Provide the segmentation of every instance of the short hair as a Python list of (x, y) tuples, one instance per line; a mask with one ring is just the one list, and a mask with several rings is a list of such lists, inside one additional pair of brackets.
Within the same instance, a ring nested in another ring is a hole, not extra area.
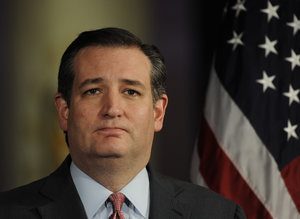
[(61, 59), (58, 76), (58, 91), (66, 101), (69, 106), (71, 99), (72, 88), (75, 75), (73, 67), (75, 57), (81, 49), (91, 46), (110, 47), (135, 47), (141, 50), (149, 59), (151, 63), (152, 67), (150, 74), (151, 87), (153, 100), (155, 102), (160, 99), (162, 95), (166, 93), (166, 68), (164, 58), (157, 47), (153, 45), (144, 44), (139, 38), (130, 32), (124, 29), (118, 28), (104, 28), (100, 29), (82, 32), (68, 47), (64, 53)]

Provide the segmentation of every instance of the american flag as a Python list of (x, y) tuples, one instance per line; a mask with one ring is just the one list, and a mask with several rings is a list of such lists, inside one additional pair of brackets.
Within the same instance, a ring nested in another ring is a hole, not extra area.
[(299, 98), (300, 86), (300, 0), (229, 0), (224, 11), (224, 15), (212, 67), (206, 98), (204, 113), (192, 167), (192, 180), (196, 183), (205, 185), (240, 204), (244, 210), (248, 218), (274, 218), (287, 219), (300, 218), (300, 102)]

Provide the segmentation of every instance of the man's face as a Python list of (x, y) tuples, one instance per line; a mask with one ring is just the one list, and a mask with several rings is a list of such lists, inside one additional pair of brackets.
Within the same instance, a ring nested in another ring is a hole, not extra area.
[(134, 47), (87, 47), (79, 51), (74, 60), (74, 68), (75, 76), (72, 89), (71, 100), (69, 106), (59, 93), (56, 96), (56, 104), (59, 115), (59, 120), (61, 128), (68, 133), (68, 137), (70, 153), (74, 161), (79, 165), (85, 165), (84, 162), (107, 159), (115, 160), (116, 158), (142, 166), (148, 162), (150, 156), (154, 132), (158, 131), (162, 128), (163, 120), (167, 103), (167, 96), (165, 95), (155, 103), (153, 103), (150, 80), (151, 64), (149, 59), (138, 49)]

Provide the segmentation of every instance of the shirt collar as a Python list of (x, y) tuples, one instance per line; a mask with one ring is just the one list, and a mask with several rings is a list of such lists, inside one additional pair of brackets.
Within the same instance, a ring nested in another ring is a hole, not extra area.
[(150, 203), (149, 184), (149, 180), (148, 173), (145, 167), (121, 190), (121, 191), (134, 206), (139, 212), (140, 214), (146, 218), (148, 218), (149, 208)]
[(103, 205), (112, 192), (110, 191), (90, 177), (82, 171), (72, 162), (70, 166), (70, 170), (71, 174), (73, 180), (80, 197), (85, 209), (88, 218), (92, 218), (92, 217), (96, 212), (99, 208), (99, 207)]
[[(85, 209), (88, 218), (90, 218), (96, 213), (100, 206), (103, 206), (105, 202), (112, 192), (90, 177), (82, 171), (72, 162), (70, 168), (71, 175), (75, 185)], [(150, 201), (149, 183), (149, 179), (148, 174), (146, 168), (143, 168), (121, 191), (134, 206), (136, 210), (146, 218), (148, 217)]]

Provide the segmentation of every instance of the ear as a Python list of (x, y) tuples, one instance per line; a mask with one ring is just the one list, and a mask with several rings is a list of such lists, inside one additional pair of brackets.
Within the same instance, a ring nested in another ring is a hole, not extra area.
[(163, 123), (166, 110), (168, 102), (168, 98), (166, 94), (163, 94), (159, 100), (158, 99), (154, 105), (154, 131), (157, 132), (161, 130), (163, 126)]
[(68, 105), (66, 101), (63, 97), (61, 93), (57, 93), (55, 96), (55, 104), (58, 115), (58, 118), (60, 127), (63, 131), (67, 131), (67, 127), (69, 110)]

